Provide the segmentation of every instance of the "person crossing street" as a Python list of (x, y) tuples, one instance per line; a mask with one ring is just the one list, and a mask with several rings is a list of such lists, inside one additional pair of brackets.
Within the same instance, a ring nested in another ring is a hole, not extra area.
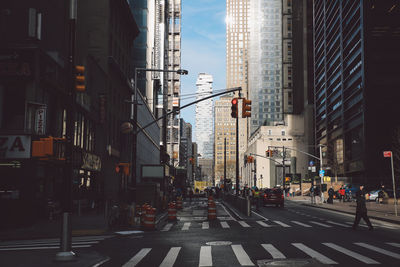
[(352, 230), (356, 230), (357, 227), (361, 219), (361, 218), (365, 221), (369, 228), (369, 230), (373, 230), (373, 227), (371, 223), (367, 214), (366, 202), (364, 186), (362, 185), (360, 185), (360, 189), (356, 194), (356, 202), (357, 200), (356, 213), (355, 220), (352, 228), (354, 229)]

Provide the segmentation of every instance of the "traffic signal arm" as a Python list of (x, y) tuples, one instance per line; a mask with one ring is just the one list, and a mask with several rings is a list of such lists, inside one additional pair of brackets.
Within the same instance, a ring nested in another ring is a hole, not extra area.
[(86, 87), (85, 89), (85, 67), (83, 66), (75, 66), (75, 89), (77, 92), (81, 92), (85, 91)]

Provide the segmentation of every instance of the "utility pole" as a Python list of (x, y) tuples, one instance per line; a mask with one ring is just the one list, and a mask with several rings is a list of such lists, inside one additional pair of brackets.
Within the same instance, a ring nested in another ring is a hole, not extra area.
[(227, 191), (226, 184), (226, 138), (224, 138), (224, 189), (225, 193)]
[(286, 153), (285, 148), (285, 146), (283, 146), (282, 164), (283, 166), (283, 187), (285, 190), (286, 186), (286, 175), (285, 160)]
[[(239, 195), (239, 115), (237, 115), (236, 118), (236, 195)], [(239, 99), (241, 98), (241, 94), (239, 90), (238, 96), (239, 94)]]
[(322, 150), (322, 146), (320, 143), (319, 147), (320, 157), (320, 190), (321, 198), (321, 202), (324, 203), (324, 194), (322, 190), (323, 178), (324, 175), (323, 175), (321, 171), (323, 170), (323, 165)]
[(66, 135), (65, 154), (66, 160), (63, 179), (63, 201), (62, 206), (63, 212), (62, 229), (60, 241), (60, 251), (57, 252), (54, 260), (64, 262), (75, 260), (76, 256), (72, 250), (71, 241), (71, 232), (70, 215), (72, 211), (72, 180), (74, 175), (73, 168), (74, 125), (76, 93), (75, 92), (75, 51), (76, 29), (77, 7), (77, 0), (70, 0), (69, 13), (69, 48), (67, 71), (68, 69), (67, 88), (69, 92), (67, 103)]

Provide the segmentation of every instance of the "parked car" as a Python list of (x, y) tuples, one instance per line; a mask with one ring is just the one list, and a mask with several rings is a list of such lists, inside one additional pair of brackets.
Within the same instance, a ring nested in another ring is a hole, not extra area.
[(283, 190), (282, 190), (279, 188), (272, 188), (270, 189), (268, 188), (264, 190), (263, 198), (263, 202), (264, 206), (270, 204), (278, 206), (282, 208), (284, 207), (284, 195)]
[(378, 195), (381, 190), (380, 189), (378, 190), (373, 190), (368, 193), (369, 199), (369, 201), (378, 201)]

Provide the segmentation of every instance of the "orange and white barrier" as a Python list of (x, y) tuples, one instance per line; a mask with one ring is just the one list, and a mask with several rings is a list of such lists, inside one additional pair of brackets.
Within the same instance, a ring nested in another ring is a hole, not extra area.
[(144, 221), (144, 226), (145, 230), (155, 230), (155, 219), (156, 209), (149, 206), (146, 211), (146, 213)]
[(216, 206), (214, 201), (209, 201), (208, 204), (208, 220), (213, 220), (217, 218), (216, 213)]
[(168, 220), (171, 221), (176, 221), (177, 219), (176, 212), (177, 214), (176, 206), (175, 202), (170, 202), (168, 206)]

